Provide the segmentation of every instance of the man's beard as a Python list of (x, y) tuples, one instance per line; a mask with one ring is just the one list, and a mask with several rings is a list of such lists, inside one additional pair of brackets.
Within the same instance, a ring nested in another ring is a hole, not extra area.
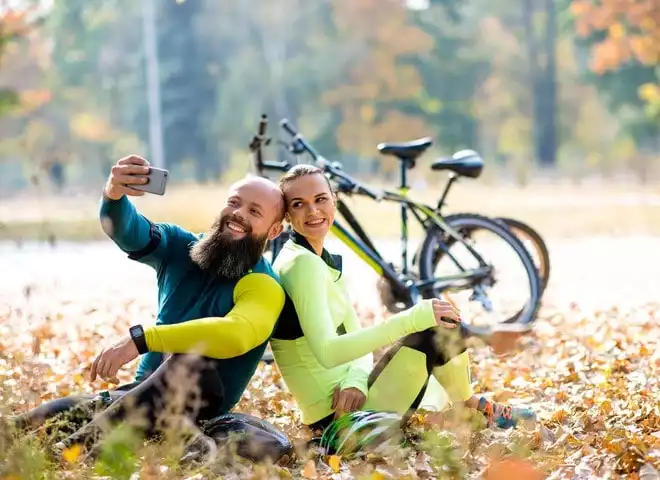
[[(217, 220), (206, 235), (205, 235), (193, 245), (190, 251), (190, 256), (193, 262), (199, 266), (203, 271), (212, 272), (222, 279), (235, 280), (244, 276), (255, 266), (262, 256), (267, 240), (267, 235), (259, 236), (253, 235), (250, 227), (233, 215), (228, 215)], [(229, 220), (244, 227), (246, 232), (243, 238), (235, 239), (227, 229), (226, 225)]]

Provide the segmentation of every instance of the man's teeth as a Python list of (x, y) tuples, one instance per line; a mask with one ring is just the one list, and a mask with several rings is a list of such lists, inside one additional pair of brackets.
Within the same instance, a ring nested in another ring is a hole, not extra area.
[(238, 233), (245, 233), (245, 229), (242, 227), (232, 222), (228, 222), (227, 225), (228, 228)]

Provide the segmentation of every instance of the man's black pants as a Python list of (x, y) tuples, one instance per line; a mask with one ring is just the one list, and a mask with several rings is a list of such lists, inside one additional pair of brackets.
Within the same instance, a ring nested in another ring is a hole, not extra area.
[(164, 361), (157, 370), (143, 381), (125, 385), (109, 392), (105, 398), (101, 395), (73, 395), (50, 401), (14, 418), (15, 425), (21, 429), (31, 429), (42, 425), (46, 420), (65, 413), (63, 417), (73, 422), (77, 430), (64, 441), (65, 446), (77, 443), (87, 444), (94, 441), (106, 425), (111, 425), (130, 418), (132, 412), (138, 413), (137, 428), (148, 436), (166, 428), (166, 424), (160, 423), (182, 415), (196, 423), (213, 418), (227, 412), (221, 411), (225, 394), (223, 385), (213, 359), (192, 355), (175, 354)]

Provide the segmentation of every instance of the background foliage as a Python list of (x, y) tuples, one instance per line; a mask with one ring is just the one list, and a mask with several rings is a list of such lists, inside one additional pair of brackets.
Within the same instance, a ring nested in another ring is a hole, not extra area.
[[(645, 182), (654, 175), (660, 149), (660, 5), (654, 0), (553, 0), (485, 1), (430, 0), (419, 9), (394, 0), (271, 1), (263, 0), (164, 0), (155, 2), (165, 160), (174, 180), (219, 181), (223, 172), (247, 170), (246, 146), (262, 111), (294, 121), (326, 156), (341, 159), (352, 171), (387, 175), (396, 163), (377, 157), (376, 143), (429, 135), (435, 139), (436, 156), (464, 147), (476, 148), (487, 158), (490, 168), (524, 182), (538, 166), (579, 178), (628, 172)], [(99, 183), (118, 156), (138, 152), (150, 157), (142, 2), (123, 0), (92, 2), (71, 0), (20, 12), (3, 7), (0, 79), (0, 106), (4, 115), (0, 122), (0, 187), (5, 194), (25, 187), (30, 179), (62, 189)]]

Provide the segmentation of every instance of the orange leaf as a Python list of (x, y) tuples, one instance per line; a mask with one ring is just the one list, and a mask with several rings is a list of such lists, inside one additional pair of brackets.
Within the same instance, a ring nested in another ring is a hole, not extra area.
[(306, 464), (303, 470), (303, 475), (305, 478), (314, 479), (318, 478), (318, 473), (316, 469), (315, 463), (311, 458)]
[(503, 460), (491, 463), (484, 476), (484, 480), (542, 480), (545, 476), (529, 462), (521, 460)]

